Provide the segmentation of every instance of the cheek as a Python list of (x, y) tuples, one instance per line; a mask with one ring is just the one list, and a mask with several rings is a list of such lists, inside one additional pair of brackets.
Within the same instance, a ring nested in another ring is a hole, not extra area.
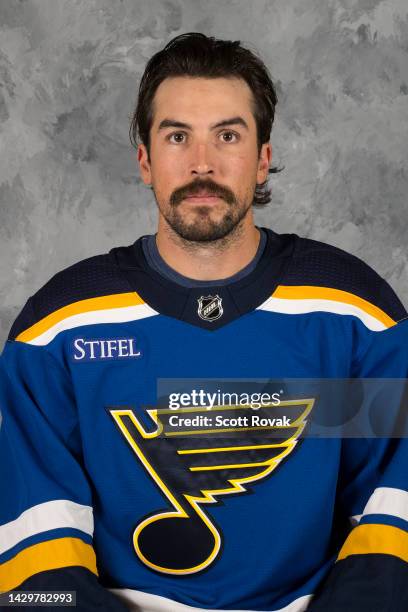
[(246, 146), (235, 150), (233, 148), (224, 158), (224, 165), (227, 165), (232, 173), (248, 176), (253, 174), (256, 170), (258, 158), (254, 155), (254, 151), (248, 146)]
[(250, 161), (247, 156), (242, 155), (238, 155), (230, 160), (230, 167), (234, 174), (238, 174), (242, 176), (246, 176), (251, 172), (251, 168)]
[(243, 155), (237, 155), (229, 160), (229, 164), (226, 168), (226, 173), (237, 185), (240, 190), (245, 191), (247, 188), (248, 183), (256, 182), (257, 166), (253, 163), (253, 159)]
[(154, 160), (154, 164), (152, 164), (152, 174), (155, 180), (159, 183), (165, 184), (173, 181), (179, 176), (183, 174), (185, 167), (185, 165), (181, 159), (173, 155), (166, 155), (160, 154), (155, 156)]
[(180, 172), (179, 165), (174, 164), (164, 159), (157, 158), (151, 168), (152, 174), (152, 181), (155, 187), (156, 191), (165, 194), (172, 191), (172, 187), (177, 181), (177, 172)]

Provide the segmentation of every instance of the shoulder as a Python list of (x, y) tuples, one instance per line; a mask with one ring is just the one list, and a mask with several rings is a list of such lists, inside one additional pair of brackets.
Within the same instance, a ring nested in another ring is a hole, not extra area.
[(128, 281), (123, 276), (112, 252), (96, 255), (80, 261), (60, 271), (56, 274), (32, 296), (28, 300), (10, 330), (9, 339), (16, 339), (20, 334), (40, 321), (75, 304), (80, 304), (93, 299), (106, 298), (131, 291)]
[(297, 288), (298, 294), (306, 298), (308, 294), (336, 299), (353, 301), (354, 297), (360, 304), (364, 302), (382, 311), (389, 317), (395, 321), (399, 321), (407, 316), (406, 310), (391, 287), (377, 272), (361, 259), (337, 247), (318, 241), (306, 238), (296, 237), (295, 246), (292, 256), (281, 281), (282, 286)]

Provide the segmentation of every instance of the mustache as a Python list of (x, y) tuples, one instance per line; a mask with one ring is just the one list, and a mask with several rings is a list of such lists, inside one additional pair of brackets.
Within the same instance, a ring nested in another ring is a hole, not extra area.
[(231, 205), (235, 203), (236, 199), (233, 193), (228, 188), (220, 186), (211, 181), (205, 180), (198, 180), (200, 181), (195, 181), (178, 189), (173, 192), (170, 198), (170, 206), (178, 206), (186, 197), (197, 194), (202, 191), (221, 198)]

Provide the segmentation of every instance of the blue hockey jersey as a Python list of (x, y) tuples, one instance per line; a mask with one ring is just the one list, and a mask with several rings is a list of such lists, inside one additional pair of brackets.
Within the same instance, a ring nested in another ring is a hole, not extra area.
[[(28, 301), (13, 326), (1, 357), (0, 406), (3, 418), (0, 433), (0, 590), (76, 590), (78, 610), (128, 610), (147, 612), (214, 610), (266, 611), (395, 612), (408, 609), (408, 506), (407, 443), (402, 438), (311, 438), (299, 436), (313, 411), (313, 401), (304, 401), (290, 431), (259, 426), (235, 428), (246, 434), (230, 438), (228, 427), (215, 432), (204, 419), (211, 412), (176, 393), (180, 406), (164, 405), (157, 387), (172, 390), (172, 381), (184, 380), (183, 392), (192, 380), (231, 381), (376, 377), (407, 378), (408, 333), (405, 310), (387, 283), (359, 259), (329, 245), (267, 230), (267, 244), (255, 270), (232, 284), (189, 289), (170, 281), (148, 266), (139, 238), (134, 244), (83, 261), (57, 274)], [(195, 417), (199, 428), (191, 429)]]

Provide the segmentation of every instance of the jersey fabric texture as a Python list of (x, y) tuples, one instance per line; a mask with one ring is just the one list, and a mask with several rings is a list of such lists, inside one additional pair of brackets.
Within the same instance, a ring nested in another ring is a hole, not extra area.
[(266, 444), (249, 455), (241, 449), (228, 450), (228, 439), (217, 439), (218, 448), (197, 438), (162, 439), (145, 409), (155, 405), (157, 379), (208, 379), (407, 377), (408, 322), (400, 321), (408, 315), (389, 285), (361, 260), (327, 244), (265, 229), (267, 242), (255, 269), (238, 281), (222, 286), (182, 287), (148, 266), (141, 241), (83, 261), (59, 273), (29, 299), (12, 328), (1, 357), (0, 382), (0, 478), (3, 494), (0, 504), (0, 590), (76, 590), (78, 611), (191, 612), (199, 610), (314, 612), (399, 612), (408, 609), (408, 524), (407, 445), (404, 439), (305, 439), (280, 453)]

